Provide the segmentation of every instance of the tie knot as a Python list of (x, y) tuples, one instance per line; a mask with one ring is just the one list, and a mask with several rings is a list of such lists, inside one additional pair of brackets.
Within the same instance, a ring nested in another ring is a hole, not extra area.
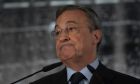
[(86, 78), (82, 73), (78, 72), (77, 72), (73, 74), (70, 79), (71, 83), (72, 84), (79, 84), (80, 81), (84, 79), (86, 79)]

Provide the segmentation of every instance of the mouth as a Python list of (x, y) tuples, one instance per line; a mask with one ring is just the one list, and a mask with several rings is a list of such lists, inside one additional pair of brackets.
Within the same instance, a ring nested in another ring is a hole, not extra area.
[(71, 47), (75, 45), (68, 43), (70, 44), (65, 44), (61, 45), (60, 50), (61, 50), (66, 47)]

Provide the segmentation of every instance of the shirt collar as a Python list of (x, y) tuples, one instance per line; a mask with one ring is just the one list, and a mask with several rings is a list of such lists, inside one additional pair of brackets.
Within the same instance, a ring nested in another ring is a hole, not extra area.
[[(87, 67), (85, 67), (80, 71), (88, 80), (89, 82), (93, 74), (89, 71)], [(72, 69), (68, 67), (66, 68), (67, 70), (67, 79), (69, 82), (70, 77), (77, 71), (75, 71)], [(95, 69), (97, 69), (98, 65), (99, 65), (99, 61), (98, 58), (94, 60), (90, 65)]]

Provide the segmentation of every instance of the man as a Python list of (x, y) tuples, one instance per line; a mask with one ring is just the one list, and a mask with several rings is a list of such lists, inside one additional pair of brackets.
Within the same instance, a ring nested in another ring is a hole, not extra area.
[(97, 14), (91, 9), (86, 7), (71, 5), (70, 5), (59, 9), (56, 14), (56, 22), (55, 29), (53, 32), (54, 37), (56, 41), (56, 52), (58, 57), (66, 67), (65, 69), (61, 71), (51, 75), (47, 76), (32, 83), (33, 84), (140, 84), (140, 80), (124, 74), (111, 70), (105, 67), (99, 60), (97, 56), (97, 51), (101, 41), (102, 37), (102, 33), (100, 28)]

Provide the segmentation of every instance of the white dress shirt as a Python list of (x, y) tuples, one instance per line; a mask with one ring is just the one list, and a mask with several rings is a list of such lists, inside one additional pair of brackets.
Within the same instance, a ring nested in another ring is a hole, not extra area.
[[(87, 79), (88, 80), (85, 79), (80, 82), (80, 84), (89, 84), (91, 78), (93, 74), (89, 71), (87, 67), (85, 67), (80, 71)], [(68, 67), (66, 68), (67, 70), (67, 78), (68, 84), (71, 84), (71, 82), (69, 81), (71, 77), (76, 71), (75, 71), (72, 69)], [(93, 61), (90, 65), (95, 69), (98, 67), (99, 63), (98, 57), (97, 59)]]

